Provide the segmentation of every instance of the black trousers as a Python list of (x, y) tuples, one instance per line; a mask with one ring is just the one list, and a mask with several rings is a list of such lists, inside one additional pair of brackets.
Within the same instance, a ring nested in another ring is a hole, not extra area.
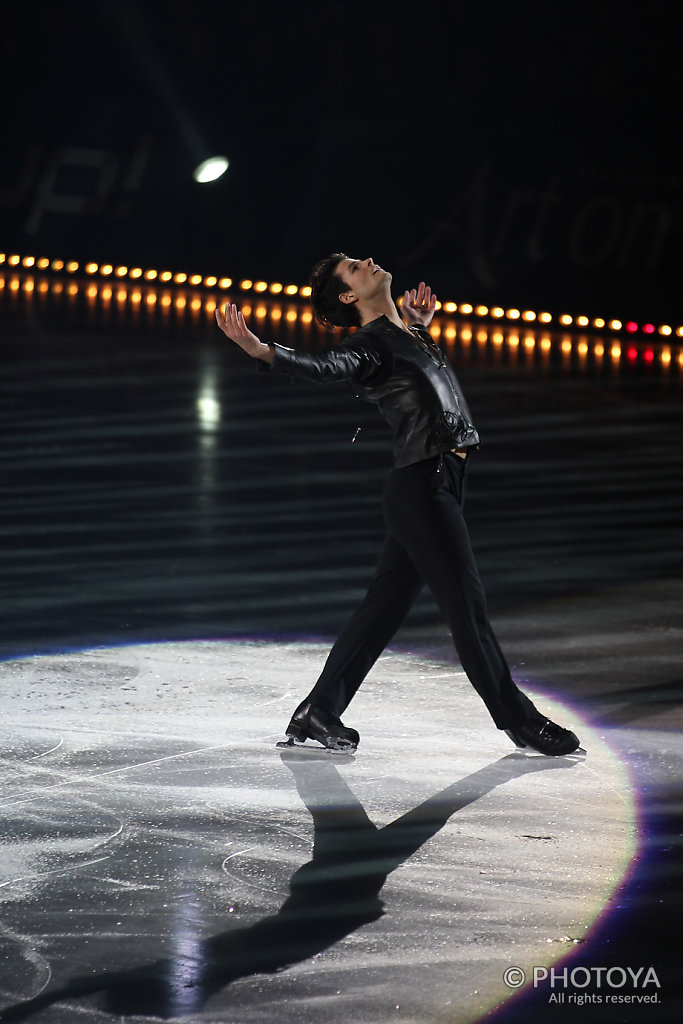
[(384, 486), (383, 507), (387, 533), (375, 574), (364, 598), (335, 642), (320, 677), (306, 700), (339, 716), (344, 712), (366, 676), (407, 615), (424, 582), (429, 586), (448, 624), (463, 669), (484, 702), (498, 728), (508, 728), (534, 719), (540, 714), (511, 678), (509, 668), (489, 622), (485, 594), (477, 569), (463, 512), (466, 460), (454, 454), (448, 453), (391, 472)]

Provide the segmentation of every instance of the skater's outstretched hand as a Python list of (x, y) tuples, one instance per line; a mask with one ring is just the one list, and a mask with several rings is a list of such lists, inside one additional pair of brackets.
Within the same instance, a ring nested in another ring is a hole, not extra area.
[(417, 289), (406, 290), (401, 307), (401, 315), (408, 325), (420, 324), (425, 327), (429, 325), (434, 315), (437, 300), (436, 295), (432, 293), (431, 288), (421, 281)]
[(258, 358), (268, 363), (272, 363), (274, 358), (274, 349), (270, 346), (262, 343), (259, 338), (248, 329), (243, 315), (235, 304), (226, 301), (223, 310), (218, 305), (215, 312), (218, 326), (227, 337), (238, 345), (252, 358)]

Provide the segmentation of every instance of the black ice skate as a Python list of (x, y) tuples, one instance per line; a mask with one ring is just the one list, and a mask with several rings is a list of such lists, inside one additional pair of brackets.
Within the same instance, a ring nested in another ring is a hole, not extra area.
[(573, 753), (580, 754), (586, 754), (585, 749), (581, 747), (579, 739), (573, 732), (562, 727), (545, 718), (540, 718), (536, 721), (516, 726), (505, 731), (518, 748), (530, 748), (540, 753), (551, 756), (561, 756)]
[(311, 707), (310, 701), (305, 701), (296, 710), (286, 730), (287, 740), (277, 744), (280, 748), (304, 743), (308, 739), (315, 740), (328, 750), (346, 753), (354, 753), (360, 741), (359, 733), (355, 730), (344, 726), (338, 717), (323, 709)]

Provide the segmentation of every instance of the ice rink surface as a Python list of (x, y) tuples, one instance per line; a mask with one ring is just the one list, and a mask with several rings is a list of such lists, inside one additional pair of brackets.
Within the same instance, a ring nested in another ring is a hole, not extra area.
[[(680, 966), (683, 601), (682, 352), (612, 356), (611, 339), (508, 328), (498, 346), (495, 326), (454, 320), (446, 351), (459, 375), (484, 443), (468, 464), (466, 514), (495, 629), (516, 680), (552, 718), (577, 730), (588, 756), (555, 760), (519, 754), (495, 728), (462, 674), (437, 607), (426, 591), (343, 717), (363, 737), (356, 757), (281, 751), (275, 745), (372, 575), (383, 533), (379, 496), (390, 461), (388, 436), (375, 410), (356, 401), (345, 386), (321, 388), (264, 375), (218, 339), (213, 316), (90, 303), (83, 280), (76, 293), (10, 278), (0, 298), (0, 538), (0, 777), (3, 818), (0, 866), (0, 1003), (6, 1019), (62, 1024), (178, 1018), (227, 1024), (254, 1021), (468, 1024), (478, 1018), (502, 1024), (675, 1024), (683, 1017)], [(259, 330), (266, 338), (314, 348), (328, 342), (275, 304), (264, 304)], [(576, 970), (553, 988), (542, 972)]]
[(392, 650), (378, 662), (347, 718), (362, 729), (361, 745), (354, 756), (327, 753), (315, 744), (284, 751), (276, 746), (304, 680), (314, 677), (326, 654), (321, 644), (234, 641), (136, 645), (6, 661), (0, 667), (9, 730), (2, 755), (2, 881), (5, 1004), (34, 1000), (35, 1020), (113, 1022), (129, 1015), (182, 1016), (198, 1021), (422, 1021), (473, 1020), (512, 994), (505, 971), (553, 965), (575, 952), (627, 873), (637, 842), (633, 800), (625, 771), (605, 739), (562, 707), (541, 700), (547, 713), (578, 731), (588, 756), (553, 758), (519, 752), (493, 724), (459, 667)]

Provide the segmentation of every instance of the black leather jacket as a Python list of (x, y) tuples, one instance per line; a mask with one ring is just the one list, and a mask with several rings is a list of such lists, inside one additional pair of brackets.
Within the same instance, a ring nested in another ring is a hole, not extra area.
[(468, 451), (479, 446), (479, 436), (471, 421), (471, 416), (455, 373), (424, 327), (412, 327), (409, 333), (393, 324), (385, 315), (360, 328), (339, 346), (319, 355), (274, 345), (275, 355), (272, 365), (259, 360), (259, 369), (284, 373), (315, 382), (347, 381), (357, 395), (377, 405), (382, 416), (392, 429), (394, 465), (397, 469), (453, 449)]

